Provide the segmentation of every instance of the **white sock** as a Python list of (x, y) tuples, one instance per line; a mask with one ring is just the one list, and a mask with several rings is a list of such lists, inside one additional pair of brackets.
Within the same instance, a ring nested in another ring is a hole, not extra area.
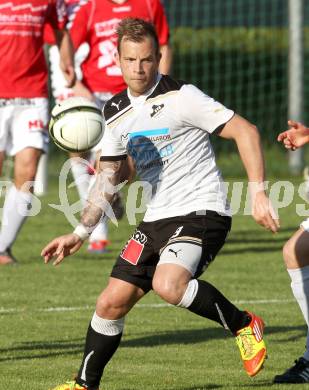
[(109, 336), (114, 336), (123, 332), (124, 326), (125, 317), (115, 320), (110, 320), (99, 317), (95, 311), (94, 313), (91, 322), (91, 327), (98, 333), (103, 334)]
[(40, 158), (38, 165), (36, 174), (35, 178), (34, 187), (33, 191), (36, 196), (40, 196), (45, 195), (47, 191), (48, 175), (48, 157), (47, 153), (43, 153)]
[(2, 222), (0, 237), (0, 252), (4, 251), (12, 246), (12, 245), (16, 239), (17, 235), (29, 213), (32, 199), (32, 194), (28, 192), (24, 192), (19, 190), (13, 184), (6, 195), (4, 205), (3, 207)]
[(108, 220), (106, 217), (102, 219), (93, 231), (90, 236), (89, 241), (91, 242), (96, 241), (107, 240), (108, 236)]
[(195, 279), (193, 279), (189, 281), (187, 288), (181, 300), (177, 305), (179, 307), (187, 308), (190, 307), (193, 301), (197, 294), (198, 288), (198, 281)]
[(78, 192), (80, 199), (81, 200), (83, 205), (85, 204), (87, 198), (89, 186), (90, 176), (88, 173), (88, 169), (87, 165), (83, 160), (79, 158), (75, 159), (76, 158), (71, 158), (70, 160), (71, 164), (71, 168), (74, 179)]
[[(297, 269), (287, 269), (288, 272), (291, 278), (291, 286), (294, 296), (298, 303), (304, 318), (309, 327), (309, 266), (305, 266), (305, 267)], [(305, 359), (309, 361), (309, 333), (308, 331), (306, 345), (306, 350), (303, 356)]]

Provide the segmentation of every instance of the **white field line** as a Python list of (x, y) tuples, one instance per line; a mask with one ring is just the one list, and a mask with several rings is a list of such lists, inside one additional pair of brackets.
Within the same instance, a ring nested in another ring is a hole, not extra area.
[[(94, 309), (94, 305), (90, 306), (89, 304), (84, 306), (68, 307), (52, 307), (35, 309), (21, 308), (6, 308), (0, 307), (0, 314), (12, 314), (25, 313), (39, 312), (43, 313), (54, 312), (69, 312), (82, 311), (87, 310)], [(242, 304), (275, 304), (292, 303), (296, 303), (295, 299), (266, 299), (264, 300), (237, 300), (232, 303), (237, 304), (235, 305)], [(167, 308), (173, 306), (167, 303), (147, 304), (141, 304), (143, 303), (135, 305), (136, 308)]]

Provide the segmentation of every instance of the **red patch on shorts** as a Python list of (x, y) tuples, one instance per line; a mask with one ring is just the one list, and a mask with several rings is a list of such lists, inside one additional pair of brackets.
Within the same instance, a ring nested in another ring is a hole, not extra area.
[(135, 240), (136, 239), (131, 238), (126, 247), (121, 255), (122, 258), (132, 264), (135, 265), (137, 264), (140, 257), (144, 248), (144, 245)]

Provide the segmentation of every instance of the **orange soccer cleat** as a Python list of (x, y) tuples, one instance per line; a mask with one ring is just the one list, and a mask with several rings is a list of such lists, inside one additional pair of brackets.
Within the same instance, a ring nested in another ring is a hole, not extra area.
[(249, 325), (237, 331), (236, 336), (236, 342), (240, 350), (241, 356), (245, 370), (250, 377), (254, 376), (263, 368), (263, 364), (267, 356), (266, 353), (266, 347), (263, 338), (264, 323), (261, 318), (252, 313), (248, 313), (251, 318), (251, 321)]

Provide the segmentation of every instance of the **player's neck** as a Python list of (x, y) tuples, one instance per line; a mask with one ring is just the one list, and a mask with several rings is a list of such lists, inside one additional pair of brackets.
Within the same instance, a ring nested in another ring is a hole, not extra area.
[(135, 98), (137, 98), (141, 96), (147, 96), (151, 94), (161, 79), (162, 75), (159, 73), (157, 73), (157, 74), (151, 85), (143, 92), (137, 93), (136, 91), (132, 91), (128, 86), (129, 95)]
[(128, 86), (127, 93), (129, 98), (133, 106), (142, 104), (147, 98), (149, 96), (150, 96), (158, 84), (162, 76), (159, 72), (154, 83), (148, 90), (143, 93), (137, 95), (136, 93), (132, 93), (132, 92)]

